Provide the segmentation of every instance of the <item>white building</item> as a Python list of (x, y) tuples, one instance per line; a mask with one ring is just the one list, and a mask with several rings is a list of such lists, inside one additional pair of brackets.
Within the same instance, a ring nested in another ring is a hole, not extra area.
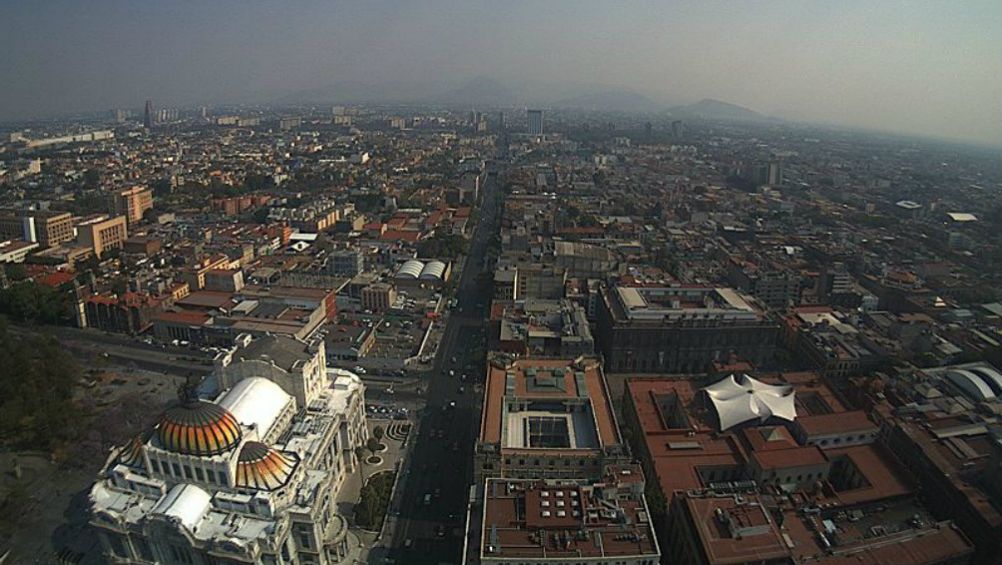
[(222, 356), (215, 373), (202, 386), (219, 390), (202, 396), (189, 389), (178, 404), (167, 409), (155, 425), (112, 453), (89, 495), (91, 518), (109, 563), (209, 565), (251, 563), (265, 565), (324, 565), (346, 562), (347, 521), (337, 514), (335, 498), (347, 474), (356, 468), (354, 449), (366, 442), (364, 387), (357, 375), (338, 369), (327, 369), (322, 344), (315, 348), (289, 337), (265, 337), (253, 341), (242, 335), (236, 348)]

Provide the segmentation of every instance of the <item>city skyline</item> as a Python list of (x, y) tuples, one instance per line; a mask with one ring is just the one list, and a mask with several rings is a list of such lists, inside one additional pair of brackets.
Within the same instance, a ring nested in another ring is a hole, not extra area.
[(43, 7), (14, 6), (7, 13), (12, 32), (1, 34), (0, 45), (8, 55), (0, 70), (9, 87), (0, 94), (0, 119), (7, 121), (136, 106), (151, 96), (179, 106), (249, 103), (296, 103), (319, 97), (335, 101), (429, 102), (439, 100), (481, 76), (503, 85), (517, 105), (542, 107), (584, 95), (619, 92), (644, 96), (661, 109), (709, 98), (748, 107), (768, 117), (1002, 146), (1002, 110), (995, 102), (1002, 97), (1002, 65), (992, 56), (1001, 39), (1002, 7), (988, 2), (953, 6), (921, 3), (868, 5), (852, 2), (824, 8), (772, 1), (747, 8), (718, 4), (665, 7), (651, 4), (622, 8), (585, 3), (509, 4), (503, 10), (483, 4), (437, 2), (420, 7), (389, 3), (361, 6), (308, 3), (291, 10), (252, 3), (237, 10), (225, 2), (194, 11), (171, 1), (138, 8), (105, 0), (82, 7), (67, 3)]

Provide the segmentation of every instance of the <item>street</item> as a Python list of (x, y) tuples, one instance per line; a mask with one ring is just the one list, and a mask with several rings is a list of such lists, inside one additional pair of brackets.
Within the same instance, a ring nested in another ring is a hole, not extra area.
[(477, 278), (490, 241), (498, 231), (500, 217), (497, 181), (489, 175), (485, 187), (480, 221), (473, 236), (456, 294), (458, 306), (450, 317), (427, 384), (427, 403), (419, 418), (419, 433), (407, 469), (408, 473), (395, 500), (391, 502), (391, 514), (397, 513), (383, 543), (390, 545), (387, 551), (371, 551), (370, 563), (391, 562), (413, 564), (459, 563), (461, 557), (466, 508), (472, 474), (473, 449), (478, 430), (480, 413), (480, 395), (474, 388), (482, 381), (485, 370), (485, 318), (490, 300), (490, 285), (479, 285)]

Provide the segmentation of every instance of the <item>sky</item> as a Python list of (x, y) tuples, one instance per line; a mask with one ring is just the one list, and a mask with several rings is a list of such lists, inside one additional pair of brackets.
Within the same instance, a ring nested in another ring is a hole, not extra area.
[(528, 103), (604, 89), (628, 89), (668, 106), (713, 97), (776, 117), (945, 138), (1002, 146), (1002, 0), (929, 1), (713, 1), (501, 0), (235, 1), (76, 0), (0, 1), (0, 120), (10, 120), (116, 108), (140, 108), (148, 97), (162, 107), (289, 100), (306, 91), (338, 92), (338, 86), (364, 84), (385, 99), (407, 99), (407, 92), (444, 92), (480, 75), (500, 82)]

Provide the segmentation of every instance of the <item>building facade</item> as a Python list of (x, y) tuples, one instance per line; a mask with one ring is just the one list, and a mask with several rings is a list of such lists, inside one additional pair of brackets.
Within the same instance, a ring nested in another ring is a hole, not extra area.
[[(167, 409), (154, 427), (139, 434), (132, 442), (113, 451), (89, 495), (91, 521), (109, 564), (192, 564), (327, 565), (347, 562), (347, 521), (337, 513), (335, 498), (347, 474), (358, 468), (354, 450), (365, 443), (364, 386), (356, 375), (339, 369), (327, 369), (322, 351), (310, 353), (307, 344), (266, 341), (253, 344), (248, 338), (227, 354), (228, 378), (219, 380), (219, 389), (199, 394), (189, 387), (178, 404)], [(235, 359), (232, 354), (249, 349), (258, 355), (289, 356), (310, 369), (276, 380), (255, 360)]]

